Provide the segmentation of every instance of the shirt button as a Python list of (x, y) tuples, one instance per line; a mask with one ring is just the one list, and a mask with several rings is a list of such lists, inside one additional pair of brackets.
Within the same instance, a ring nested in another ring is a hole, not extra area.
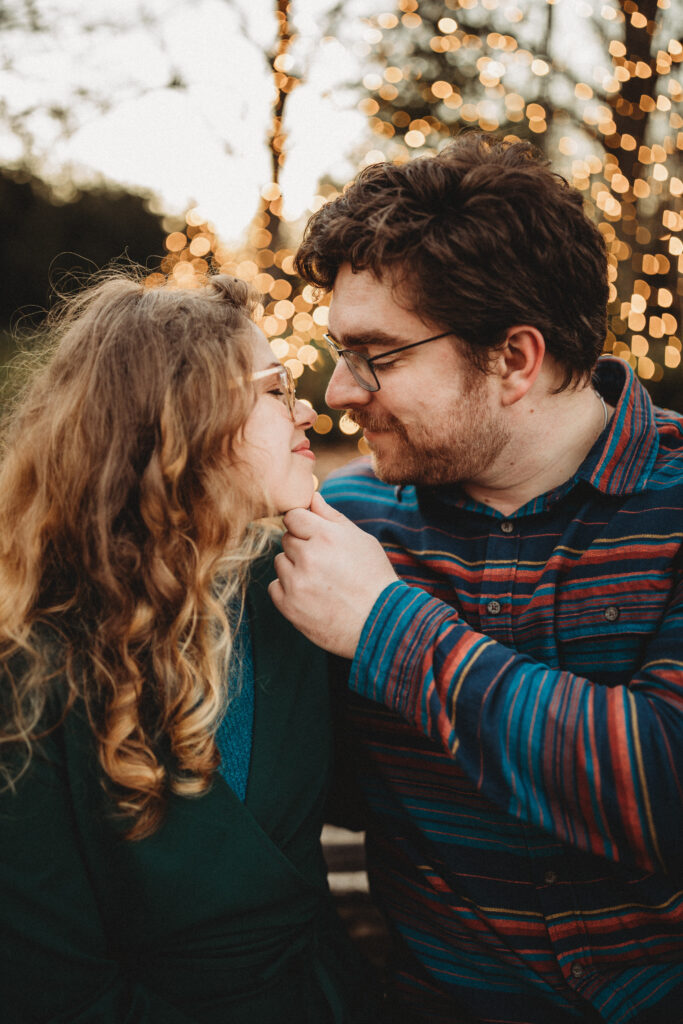
[(549, 885), (553, 885), (557, 883), (558, 879), (558, 875), (554, 870), (550, 870), (545, 873), (544, 878), (545, 883)]
[(583, 977), (585, 973), (585, 969), (579, 962), (574, 962), (571, 966), (571, 974), (575, 979), (579, 979)]
[(501, 610), (501, 604), (496, 600), (490, 600), (486, 606), (487, 611), (492, 615), (496, 616), (500, 614)]
[(500, 529), (503, 533), (508, 534), (512, 533), (514, 530), (514, 522), (507, 520), (503, 520), (500, 524)]
[(606, 607), (603, 614), (605, 619), (609, 622), (614, 622), (618, 620), (620, 615), (619, 607), (612, 605)]

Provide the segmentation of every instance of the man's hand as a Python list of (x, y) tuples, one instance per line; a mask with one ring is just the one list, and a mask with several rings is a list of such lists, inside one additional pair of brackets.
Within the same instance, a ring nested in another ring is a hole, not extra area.
[(324, 649), (347, 658), (353, 658), (365, 621), (381, 591), (398, 578), (378, 541), (328, 505), (319, 493), (313, 495), (310, 510), (294, 509), (284, 516), (286, 531), (282, 540), (283, 552), (276, 556), (275, 565), (278, 578), (269, 585), (269, 594), (278, 610), (312, 641)]

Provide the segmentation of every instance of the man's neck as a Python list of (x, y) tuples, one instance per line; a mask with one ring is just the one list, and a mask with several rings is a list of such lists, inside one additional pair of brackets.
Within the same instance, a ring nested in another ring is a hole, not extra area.
[(475, 480), (464, 482), (464, 489), (474, 500), (490, 506), (504, 515), (510, 515), (533, 499), (554, 489), (573, 477), (600, 435), (613, 411), (589, 385), (580, 389), (547, 395), (541, 400), (525, 402), (521, 408), (512, 410), (510, 439), (492, 465)]

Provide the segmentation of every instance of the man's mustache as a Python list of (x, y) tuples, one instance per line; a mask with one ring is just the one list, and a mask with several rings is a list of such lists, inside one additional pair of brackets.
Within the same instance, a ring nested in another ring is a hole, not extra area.
[(361, 411), (355, 411), (347, 410), (346, 414), (348, 419), (364, 430), (381, 432), (379, 431), (395, 430), (400, 426), (400, 422), (395, 417), (385, 418), (381, 418), (370, 414), (366, 414)]

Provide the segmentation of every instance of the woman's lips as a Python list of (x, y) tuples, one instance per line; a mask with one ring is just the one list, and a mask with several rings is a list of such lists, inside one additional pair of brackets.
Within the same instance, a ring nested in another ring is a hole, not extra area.
[(303, 456), (315, 462), (316, 457), (308, 443), (303, 444), (293, 449), (293, 453)]

